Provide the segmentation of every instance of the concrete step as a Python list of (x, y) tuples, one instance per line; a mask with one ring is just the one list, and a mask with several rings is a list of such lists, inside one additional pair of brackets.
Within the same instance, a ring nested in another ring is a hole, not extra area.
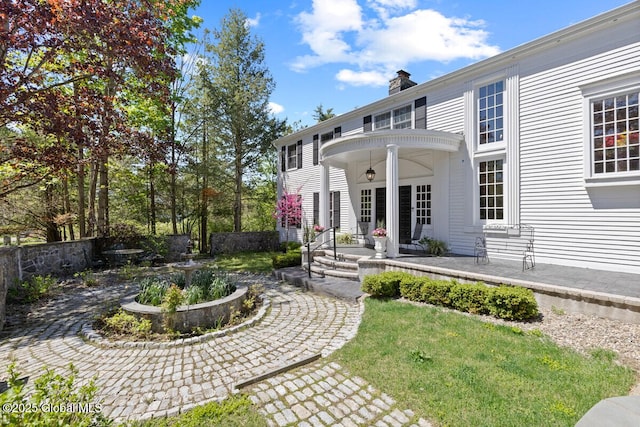
[[(359, 275), (357, 271), (337, 270), (325, 268), (318, 264), (312, 263), (311, 266), (311, 272), (314, 277), (324, 278), (328, 277), (337, 278), (345, 280), (359, 281)], [(302, 267), (306, 272), (307, 266)]]
[(360, 283), (352, 280), (342, 280), (338, 278), (309, 278), (307, 273), (303, 268), (297, 267), (290, 267), (281, 269), (274, 270), (274, 276), (279, 279), (312, 292), (356, 303), (358, 299), (364, 295), (360, 288)]
[[(341, 253), (343, 252), (338, 251), (337, 254), (338, 261), (352, 262), (356, 262), (359, 259), (363, 257), (363, 255), (355, 254)], [(334, 255), (333, 250), (331, 249), (325, 249), (324, 252), (326, 257), (333, 259)]]
[(325, 278), (329, 277), (333, 277), (348, 280), (359, 281), (359, 275), (357, 271), (336, 270), (328, 269), (324, 269), (324, 276)]
[(313, 262), (319, 264), (325, 268), (330, 269), (339, 270), (358, 271), (358, 266), (356, 262), (344, 260), (344, 261), (334, 259), (333, 256), (318, 256), (313, 258)]

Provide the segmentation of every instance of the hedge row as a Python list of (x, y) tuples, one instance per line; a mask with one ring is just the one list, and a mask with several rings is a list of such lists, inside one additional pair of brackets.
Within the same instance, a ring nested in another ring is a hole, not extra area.
[(427, 277), (417, 277), (405, 272), (384, 272), (379, 274), (365, 276), (362, 285), (362, 290), (375, 297), (394, 297), (401, 296), (407, 299), (455, 309), (460, 311), (478, 314), (489, 314), (496, 317), (509, 320), (528, 320), (538, 315), (538, 307), (532, 291), (525, 288), (506, 286), (491, 287), (482, 283), (468, 284), (459, 283), (454, 280), (438, 280)]
[(287, 253), (276, 254), (272, 256), (272, 264), (274, 269), (278, 269), (287, 267), (300, 266), (301, 264), (301, 251), (298, 247), (298, 249), (288, 251)]

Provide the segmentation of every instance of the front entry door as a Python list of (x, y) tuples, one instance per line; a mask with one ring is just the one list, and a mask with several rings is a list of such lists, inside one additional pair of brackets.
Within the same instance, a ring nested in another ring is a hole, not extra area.
[[(406, 186), (401, 186), (398, 188), (399, 194), (399, 243), (410, 243), (411, 239), (411, 202), (412, 198), (410, 185)], [(386, 187), (382, 187), (375, 190), (375, 227), (377, 227), (378, 222), (381, 221), (385, 222), (385, 228), (386, 226)]]
[(412, 199), (411, 190), (411, 185), (399, 186), (399, 243), (411, 243), (411, 203)]

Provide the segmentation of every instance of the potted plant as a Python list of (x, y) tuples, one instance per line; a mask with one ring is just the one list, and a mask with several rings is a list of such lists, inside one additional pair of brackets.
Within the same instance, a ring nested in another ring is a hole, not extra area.
[(387, 231), (384, 227), (384, 224), (379, 222), (376, 229), (373, 230), (372, 235), (374, 239), (374, 248), (376, 252), (375, 257), (379, 259), (386, 258), (386, 249)]

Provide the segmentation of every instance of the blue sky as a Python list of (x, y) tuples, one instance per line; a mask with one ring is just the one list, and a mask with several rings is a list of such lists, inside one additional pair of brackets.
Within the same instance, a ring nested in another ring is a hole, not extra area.
[(629, 0), (551, 0), (489, 1), (467, 0), (240, 0), (232, 1), (202, 0), (201, 5), (192, 13), (204, 19), (200, 30), (219, 28), (221, 20), (231, 8), (241, 9), (248, 16), (251, 32), (265, 43), (267, 65), (276, 83), (276, 88), (270, 99), (274, 114), (290, 123), (298, 121), (303, 125), (312, 125), (314, 109), (321, 104), (339, 114), (364, 106), (386, 96), (388, 82), (400, 68), (408, 71), (413, 81), (421, 83), (530, 41), (625, 4)]

